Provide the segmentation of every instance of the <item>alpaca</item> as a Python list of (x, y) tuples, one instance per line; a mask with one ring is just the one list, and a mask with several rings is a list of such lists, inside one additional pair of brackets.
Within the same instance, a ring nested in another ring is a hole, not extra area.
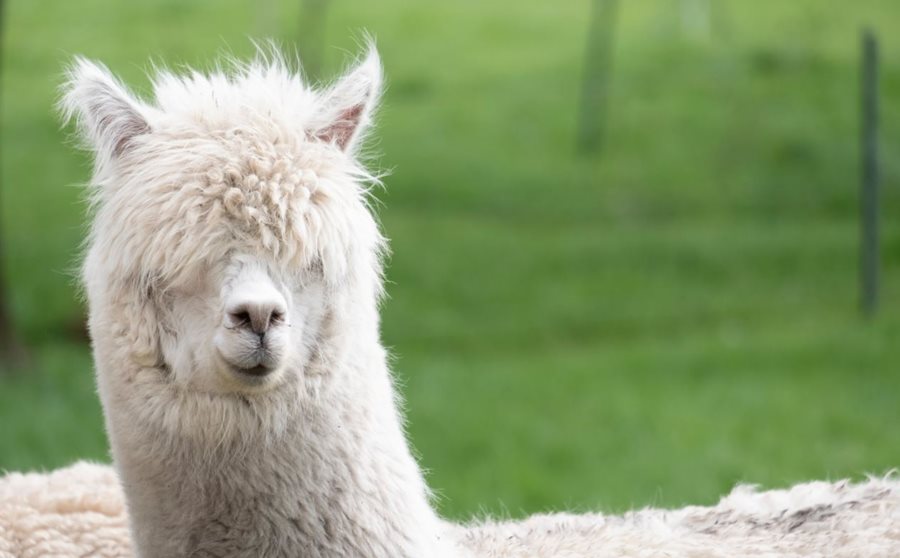
[(431, 507), (424, 479), (407, 445), (378, 331), (383, 238), (368, 207), (366, 185), (376, 180), (354, 157), (380, 94), (382, 78), (379, 58), (373, 48), (362, 62), (326, 91), (311, 90), (278, 59), (247, 65), (234, 76), (160, 73), (155, 80), (155, 105), (136, 100), (100, 66), (79, 59), (72, 70), (62, 104), (65, 114), (73, 116), (95, 159), (92, 197), (95, 210), (83, 272), (99, 391), (113, 456), (124, 490), (136, 550), (141, 558), (181, 556), (458, 556), (461, 550)]
[[(580, 557), (614, 558), (623, 556), (681, 558), (727, 557), (731, 558), (786, 557), (895, 557), (900, 555), (899, 485), (891, 479), (870, 479), (862, 484), (816, 482), (797, 485), (787, 490), (756, 491), (752, 486), (740, 486), (713, 507), (688, 507), (676, 510), (645, 509), (620, 516), (555, 514), (534, 516), (523, 521), (492, 522), (454, 527), (454, 535), (474, 556), (488, 558)], [(89, 556), (99, 558), (131, 558), (134, 554), (127, 527), (124, 500), (115, 472), (108, 466), (81, 463), (46, 474), (10, 474), (0, 479), (0, 558), (23, 558), (50, 556)]]
[(691, 506), (675, 510), (646, 509), (615, 517), (596, 514), (574, 515), (565, 514), (537, 515), (520, 522), (490, 522), (461, 529), (457, 536), (475, 556), (511, 558), (549, 557), (584, 558), (646, 557), (685, 558), (821, 557), (894, 557), (900, 555), (900, 484), (897, 480), (872, 478), (856, 486), (845, 481), (835, 483), (815, 482), (796, 485), (787, 490), (772, 490), (760, 493), (751, 486), (739, 486), (714, 507)]
[[(232, 73), (173, 75), (162, 71), (154, 80), (155, 103), (137, 100), (100, 65), (79, 59), (73, 67), (62, 104), (94, 154), (93, 219), (83, 271), (99, 391), (117, 475), (84, 464), (48, 475), (10, 475), (0, 481), (0, 556), (41, 552), (23, 542), (36, 526), (86, 555), (156, 557), (192, 556), (484, 558), (646, 556), (900, 556), (900, 483), (890, 477), (861, 483), (812, 483), (762, 494), (741, 486), (714, 507), (640, 511), (620, 516), (555, 514), (516, 521), (454, 525), (435, 514), (423, 476), (409, 449), (379, 334), (378, 304), (382, 289), (381, 258), (387, 247), (369, 208), (366, 185), (378, 181), (359, 163), (358, 151), (380, 94), (382, 79), (378, 56), (372, 48), (366, 58), (328, 89), (311, 90), (276, 57), (240, 66)], [(33, 505), (32, 501), (59, 488), (54, 478), (95, 486), (112, 494), (104, 516), (77, 502), (66, 507)], [(6, 508), (6, 495), (25, 491), (16, 507)], [(126, 514), (131, 544), (122, 542)], [(110, 484), (120, 481), (124, 499)]]

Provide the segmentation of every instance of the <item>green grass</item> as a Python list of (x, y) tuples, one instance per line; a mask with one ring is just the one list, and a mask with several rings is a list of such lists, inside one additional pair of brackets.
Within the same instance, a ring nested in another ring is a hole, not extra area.
[[(601, 157), (576, 156), (573, 144), (589, 1), (528, 5), (511, 1), (447, 3), (363, 2), (333, 2), (326, 28), (328, 75), (339, 71), (362, 28), (376, 34), (390, 81), (375, 147), (389, 176), (380, 217), (393, 245), (383, 329), (407, 403), (411, 436), (446, 513), (454, 517), (566, 508), (620, 510), (634, 506), (711, 502), (738, 480), (775, 486), (810, 478), (856, 476), (900, 466), (900, 223), (900, 63), (900, 5), (888, 0), (824, 5), (814, 0), (713, 3), (726, 8), (708, 39), (684, 33), (673, 2), (621, 2), (606, 146)], [(85, 223), (81, 184), (89, 174), (88, 160), (71, 147), (52, 109), (63, 66), (76, 52), (100, 59), (146, 95), (148, 60), (208, 66), (216, 52), (252, 53), (247, 35), (274, 35), (292, 46), (300, 25), (299, 2), (281, 2), (265, 16), (246, 1), (42, 2), (12, 1), (7, 5), (2, 82), (2, 212), (12, 308), (34, 355), (26, 369), (0, 379), (0, 469), (49, 468), (80, 458), (107, 459), (100, 410), (93, 392), (89, 350), (72, 335), (83, 315), (72, 276)], [(881, 315), (867, 324), (856, 311), (858, 33), (867, 22), (882, 36), (882, 134), (884, 161), (883, 295)]]

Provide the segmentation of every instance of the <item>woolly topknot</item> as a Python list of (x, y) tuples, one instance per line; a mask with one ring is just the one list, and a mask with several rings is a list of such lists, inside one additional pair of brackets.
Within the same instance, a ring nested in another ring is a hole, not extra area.
[(337, 282), (362, 269), (380, 273), (379, 255), (384, 242), (366, 206), (367, 185), (378, 181), (355, 157), (362, 136), (369, 125), (382, 87), (381, 66), (377, 52), (370, 46), (367, 57), (329, 87), (313, 89), (275, 51), (245, 64), (228, 62), (212, 73), (191, 72), (181, 76), (163, 69), (152, 78), (154, 97), (152, 103), (137, 99), (101, 65), (79, 57), (71, 66), (60, 106), (65, 118), (75, 118), (82, 139), (96, 156), (92, 196), (96, 211), (85, 270), (86, 283), (97, 277), (117, 277), (148, 291), (177, 281), (237, 251), (267, 256), (284, 268), (299, 270), (315, 267)]

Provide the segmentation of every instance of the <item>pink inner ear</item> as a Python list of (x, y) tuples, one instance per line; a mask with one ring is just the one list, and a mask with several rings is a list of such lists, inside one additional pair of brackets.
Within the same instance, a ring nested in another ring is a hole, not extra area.
[(131, 119), (120, 123), (117, 136), (113, 148), (113, 155), (120, 156), (127, 151), (132, 141), (136, 136), (148, 133), (150, 130), (149, 125), (141, 119)]
[(322, 140), (329, 143), (333, 142), (343, 150), (347, 149), (360, 124), (360, 120), (364, 110), (364, 104), (359, 104), (342, 111), (337, 119), (327, 127), (319, 131), (317, 137)]
[(110, 150), (112, 155), (117, 157), (121, 156), (128, 150), (133, 139), (137, 136), (151, 132), (149, 125), (140, 114), (107, 85), (103, 83), (96, 83), (98, 89), (85, 109), (88, 114), (88, 118), (94, 122), (96, 133)]

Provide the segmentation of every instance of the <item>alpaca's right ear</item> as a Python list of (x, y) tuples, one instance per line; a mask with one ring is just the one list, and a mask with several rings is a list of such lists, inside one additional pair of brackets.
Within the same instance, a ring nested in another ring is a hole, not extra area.
[(82, 138), (95, 153), (98, 159), (114, 159), (126, 153), (135, 137), (150, 132), (150, 127), (142, 112), (142, 106), (109, 72), (105, 67), (82, 58), (78, 57), (68, 71), (68, 79), (63, 88), (63, 95), (59, 106), (66, 121), (75, 119)]
[(317, 116), (318, 122), (314, 123), (313, 135), (326, 143), (334, 144), (343, 151), (352, 152), (359, 139), (371, 122), (371, 117), (381, 93), (383, 79), (380, 59), (373, 43), (368, 46), (368, 53), (362, 62), (324, 93), (321, 107)]

